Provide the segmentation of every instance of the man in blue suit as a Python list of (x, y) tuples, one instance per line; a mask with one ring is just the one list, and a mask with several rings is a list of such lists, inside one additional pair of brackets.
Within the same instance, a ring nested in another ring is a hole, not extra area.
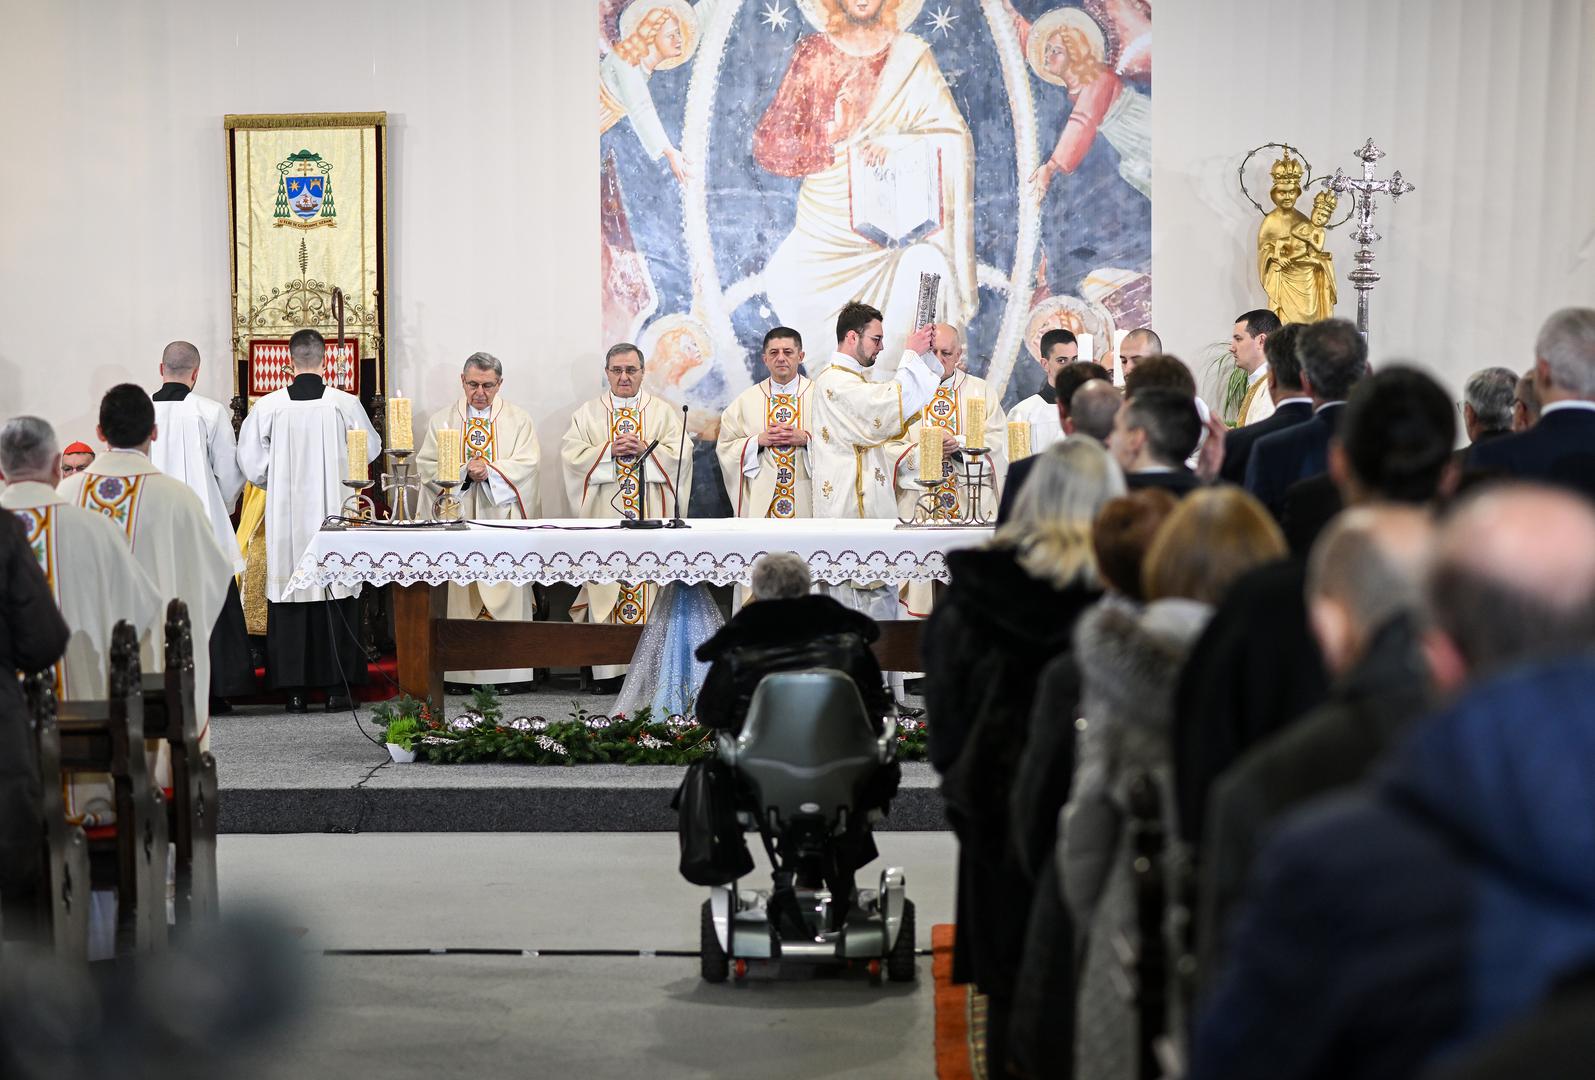
[(1244, 486), (1278, 516), (1286, 491), (1294, 482), (1327, 472), (1329, 438), (1334, 434), (1351, 388), (1367, 373), (1367, 351), (1366, 342), (1353, 324), (1338, 318), (1305, 325), (1297, 336), (1297, 354), (1301, 362), (1303, 386), (1312, 400), (1314, 412), (1312, 419), (1264, 437), (1253, 446), (1247, 468)]
[(1313, 403), (1302, 385), (1301, 364), (1296, 352), (1297, 338), (1304, 324), (1290, 323), (1266, 336), (1263, 347), (1267, 359), (1266, 390), (1271, 396), (1276, 409), (1268, 418), (1231, 430), (1226, 436), (1221, 478), (1230, 483), (1243, 484), (1252, 450), (1262, 438), (1311, 419)]
[(1468, 465), (1479, 472), (1492, 471), (1520, 478), (1530, 478), (1567, 486), (1595, 497), (1595, 308), (1565, 308), (1554, 313), (1543, 325), (1537, 339), (1534, 382), (1541, 404), (1540, 422), (1525, 431), (1480, 443), (1473, 448)]

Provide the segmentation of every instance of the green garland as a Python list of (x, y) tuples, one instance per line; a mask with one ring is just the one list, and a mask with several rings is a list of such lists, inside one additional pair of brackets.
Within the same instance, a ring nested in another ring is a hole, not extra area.
[[(550, 721), (542, 717), (518, 717), (506, 722), (498, 697), (491, 689), (477, 689), (467, 710), (452, 719), (435, 715), (428, 706), (407, 695), (374, 708), (374, 718), (386, 735), (390, 728), (416, 751), (417, 760), (441, 764), (502, 763), (541, 765), (623, 764), (630, 765), (688, 765), (714, 752), (715, 732), (679, 715), (657, 722), (646, 708), (631, 717), (590, 713), (574, 702), (568, 719)], [(920, 761), (926, 758), (926, 731), (922, 719), (908, 718), (900, 721), (898, 755), (900, 761)]]

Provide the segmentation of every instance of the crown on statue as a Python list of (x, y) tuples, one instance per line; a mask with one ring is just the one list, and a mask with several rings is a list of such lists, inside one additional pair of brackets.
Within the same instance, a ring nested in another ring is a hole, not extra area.
[(1292, 157), (1287, 151), (1271, 168), (1271, 176), (1275, 182), (1286, 181), (1299, 182), (1303, 175), (1303, 165), (1299, 160)]
[(1314, 210), (1323, 209), (1333, 212), (1338, 207), (1338, 199), (1334, 193), (1325, 189), (1318, 191), (1313, 200)]

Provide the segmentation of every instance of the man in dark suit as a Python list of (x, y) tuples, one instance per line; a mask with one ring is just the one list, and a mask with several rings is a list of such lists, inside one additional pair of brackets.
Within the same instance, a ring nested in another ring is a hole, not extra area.
[[(1084, 383), (1095, 380), (1106, 380), (1111, 386), (1111, 375), (1104, 367), (1092, 361), (1075, 361), (1059, 369), (1054, 378), (1053, 385), (1061, 425), (1067, 434), (1071, 432), (1070, 419), (1070, 408), (1073, 395)], [(1036, 454), (1010, 463), (999, 501), (997, 524), (1003, 524), (1008, 520), (1018, 493), (1036, 459)]]
[(1346, 320), (1330, 319), (1305, 326), (1297, 336), (1297, 353), (1301, 362), (1303, 385), (1313, 402), (1313, 419), (1263, 437), (1252, 448), (1245, 479), (1245, 487), (1276, 514), (1280, 514), (1286, 490), (1295, 482), (1327, 471), (1329, 441), (1339, 423), (1347, 395), (1367, 371), (1367, 344), (1354, 325)]
[(1264, 351), (1268, 361), (1267, 390), (1275, 404), (1275, 413), (1264, 419), (1227, 432), (1224, 442), (1224, 457), (1220, 475), (1223, 480), (1239, 485), (1244, 483), (1247, 465), (1256, 443), (1266, 436), (1311, 419), (1314, 405), (1302, 385), (1300, 361), (1296, 353), (1296, 341), (1303, 324), (1284, 325), (1264, 339)]
[(1158, 388), (1140, 390), (1118, 410), (1108, 448), (1124, 472), (1127, 485), (1131, 490), (1149, 487), (1162, 487), (1180, 497), (1201, 485), (1199, 480), (1184, 462), (1194, 452), (1201, 437), (1202, 423), (1192, 397), (1179, 391)]
[(1492, 471), (1520, 478), (1530, 478), (1570, 487), (1595, 497), (1595, 308), (1565, 308), (1551, 315), (1541, 329), (1536, 342), (1535, 384), (1541, 404), (1540, 421), (1527, 431), (1494, 439), (1474, 447), (1469, 457), (1469, 467), (1481, 472)]

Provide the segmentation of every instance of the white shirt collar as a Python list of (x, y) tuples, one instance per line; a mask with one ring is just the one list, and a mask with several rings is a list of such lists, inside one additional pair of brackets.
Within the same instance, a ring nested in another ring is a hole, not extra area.
[(1304, 395), (1297, 395), (1282, 399), (1276, 403), (1276, 408), (1289, 404), (1302, 403), (1311, 405), (1311, 397)]
[(783, 384), (777, 384), (772, 376), (770, 379), (770, 394), (776, 394), (797, 395), (801, 381), (801, 375), (795, 375), (789, 383)]
[(472, 406), (467, 403), (467, 417), (473, 419), (483, 419), (490, 418), (492, 414), (492, 405), (485, 409), (478, 409)]
[(611, 392), (609, 395), (611, 406), (616, 409), (625, 408), (631, 409), (640, 407), (642, 394), (640, 390), (637, 394), (629, 398), (621, 398), (617, 397)]
[(1572, 410), (1595, 411), (1595, 401), (1579, 399), (1571, 399), (1567, 400), (1561, 400), (1544, 405), (1541, 410), (1541, 416), (1557, 411)]
[(1248, 375), (1247, 385), (1250, 387), (1267, 376), (1269, 370), (1269, 366), (1265, 359), (1253, 372)]

